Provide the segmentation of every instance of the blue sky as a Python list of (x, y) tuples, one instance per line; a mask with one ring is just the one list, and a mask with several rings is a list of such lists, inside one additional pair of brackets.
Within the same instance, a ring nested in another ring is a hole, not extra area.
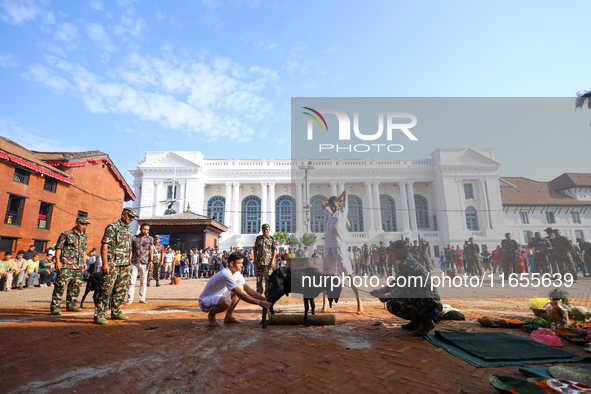
[[(290, 158), (290, 97), (572, 97), (581, 89), (591, 89), (589, 38), (586, 32), (591, 3), (585, 1), (561, 3), (547, 1), (493, 2), (454, 1), (450, 2), (315, 2), (236, 0), (171, 1), (125, 0), (99, 1), (0, 0), (0, 134), (36, 150), (100, 150), (109, 154), (123, 173), (135, 166), (146, 150), (199, 150), (208, 158)], [(427, 157), (435, 147), (493, 146), (496, 150), (502, 175), (548, 180), (564, 172), (588, 172), (591, 110), (571, 114), (582, 127), (570, 130), (527, 130), (517, 138), (513, 129), (501, 130), (492, 138), (474, 132), (473, 139), (434, 132), (423, 139), (429, 141), (412, 156)]]

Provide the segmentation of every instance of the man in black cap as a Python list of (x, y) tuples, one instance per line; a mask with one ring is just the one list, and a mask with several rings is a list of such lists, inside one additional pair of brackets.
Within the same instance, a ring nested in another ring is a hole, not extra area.
[[(552, 269), (553, 273), (559, 273), (558, 265), (557, 265), (555, 252), (554, 254), (553, 249), (553, 247), (549, 247), (551, 248), (548, 248), (549, 253), (548, 256), (548, 260), (549, 264)], [(550, 243), (552, 246), (552, 241), (555, 237), (553, 228), (549, 227), (544, 230), (547, 234), (546, 238)]]
[[(272, 236), (270, 236), (270, 225), (266, 223), (262, 225), (262, 234), (257, 237), (253, 248), (256, 274), (256, 292), (260, 294), (266, 294), (268, 290), (268, 279), (270, 274), (272, 273), (277, 252), (276, 242)], [(263, 290), (263, 282), (264, 284), (264, 293)]]
[(50, 308), (52, 315), (61, 315), (60, 309), (63, 293), (67, 289), (66, 305), (68, 311), (72, 311), (77, 312), (81, 310), (76, 304), (79, 291), (82, 281), (82, 274), (84, 269), (86, 269), (85, 252), (87, 249), (87, 236), (85, 232), (86, 228), (90, 223), (88, 219), (84, 217), (77, 217), (75, 227), (60, 234), (56, 247), (56, 255), (55, 260), (57, 275), (52, 297)]
[(584, 241), (584, 239), (578, 237), (577, 241), (582, 254), (583, 254), (583, 260), (587, 271), (586, 275), (584, 270), (583, 272), (584, 276), (591, 276), (591, 243)]
[[(408, 247), (403, 240), (395, 241), (391, 247), (393, 258), (399, 262), (397, 273), (397, 285), (392, 288), (387, 286), (373, 290), (370, 294), (375, 297), (379, 298), (381, 302), (385, 302), (389, 312), (410, 322), (401, 326), (406, 330), (412, 330), (414, 336), (426, 336), (435, 326), (433, 320), (441, 314), (443, 307), (436, 288), (431, 289), (431, 286), (427, 269), (410, 255)], [(422, 282), (412, 279), (422, 277)], [(398, 278), (405, 278), (404, 282)]]

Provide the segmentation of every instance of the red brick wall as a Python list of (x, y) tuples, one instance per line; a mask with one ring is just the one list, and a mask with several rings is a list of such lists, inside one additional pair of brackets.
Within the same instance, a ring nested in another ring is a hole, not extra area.
[[(106, 164), (89, 163), (83, 167), (73, 167), (68, 171), (73, 176), (75, 185), (71, 185), (58, 181), (56, 193), (52, 193), (44, 190), (45, 177), (41, 177), (38, 173), (30, 172), (28, 185), (12, 181), (15, 170), (14, 163), (4, 160), (0, 160), (0, 182), (3, 186), (0, 196), (0, 237), (20, 237), (13, 250), (25, 250), (32, 244), (34, 239), (49, 240), (46, 247), (56, 242), (60, 233), (73, 227), (79, 210), (88, 212), (88, 217), (91, 223), (87, 228), (88, 242), (89, 249), (100, 248), (100, 243), (105, 227), (119, 218), (121, 213), (125, 191)], [(8, 192), (28, 197), (25, 201), (20, 226), (8, 225), (4, 224), (9, 196)], [(50, 221), (49, 230), (36, 229), (36, 225), (41, 201), (56, 204), (53, 208)], [(113, 200), (109, 201), (98, 196)]]

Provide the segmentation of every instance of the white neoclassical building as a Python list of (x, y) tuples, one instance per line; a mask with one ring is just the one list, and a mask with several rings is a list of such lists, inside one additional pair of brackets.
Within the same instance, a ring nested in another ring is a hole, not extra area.
[[(459, 148), (455, 149), (436, 149), (428, 159), (386, 159), (264, 160), (205, 159), (202, 153), (181, 151), (147, 152), (132, 173), (134, 177), (134, 191), (138, 197), (135, 204), (141, 219), (164, 217), (168, 207), (179, 213), (188, 211), (217, 219), (229, 229), (220, 237), (220, 247), (252, 246), (262, 223), (269, 223), (273, 231), (285, 231), (299, 235), (308, 232), (318, 233), (318, 248), (322, 247), (326, 218), (320, 206), (321, 202), (347, 189), (349, 193), (349, 225), (351, 246), (393, 240), (408, 236), (412, 239), (422, 236), (430, 242), (432, 255), (436, 255), (446, 244), (461, 244), (471, 236), (480, 244), (498, 244), (506, 231), (505, 213), (501, 193), (501, 181), (498, 175), (499, 162), (495, 162), (493, 148)], [(300, 166), (312, 166), (305, 180), (305, 172)], [(309, 203), (309, 214), (305, 207)]]

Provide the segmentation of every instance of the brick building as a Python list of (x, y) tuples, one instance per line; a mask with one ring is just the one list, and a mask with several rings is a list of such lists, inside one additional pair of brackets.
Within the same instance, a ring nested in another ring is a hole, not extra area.
[(87, 216), (91, 223), (87, 229), (89, 248), (99, 247), (105, 227), (119, 218), (124, 201), (135, 200), (135, 196), (126, 182), (107, 154), (99, 151), (79, 152), (41, 152), (31, 151), (0, 135), (0, 182), (5, 193), (0, 193), (0, 209), (4, 210), (4, 216), (0, 222), (0, 252), (11, 250), (25, 250), (32, 244), (36, 244), (36, 251), (42, 251), (55, 242), (61, 232), (73, 227), (78, 216)]

